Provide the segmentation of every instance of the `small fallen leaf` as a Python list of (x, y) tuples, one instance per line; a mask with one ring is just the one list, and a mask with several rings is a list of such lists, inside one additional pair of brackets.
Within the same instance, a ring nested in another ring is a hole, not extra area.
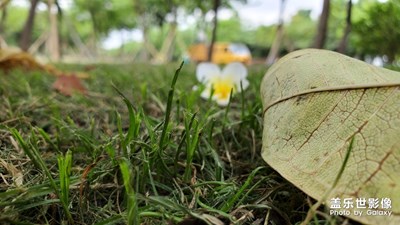
[(52, 87), (63, 95), (70, 96), (75, 92), (82, 94), (86, 94), (87, 92), (86, 88), (83, 86), (80, 79), (74, 75), (68, 75), (70, 76), (62, 75), (57, 78), (57, 80), (53, 83)]
[[(264, 110), (264, 123), (262, 156), (264, 160), (284, 177), (313, 198), (321, 201), (330, 188), (335, 187), (324, 202), (330, 213), (343, 215), (366, 224), (378, 224), (395, 225), (400, 224), (400, 95), (400, 73), (370, 65), (358, 60), (334, 52), (323, 50), (307, 49), (294, 52), (284, 57), (271, 67), (264, 77), (261, 86), (261, 94)], [(351, 140), (355, 140), (346, 165), (336, 186), (333, 185), (342, 165)], [(372, 205), (372, 200), (377, 200), (378, 204)]]

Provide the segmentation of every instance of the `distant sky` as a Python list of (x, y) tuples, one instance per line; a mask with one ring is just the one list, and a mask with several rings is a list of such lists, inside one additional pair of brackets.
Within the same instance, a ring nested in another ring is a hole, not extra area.
[[(250, 26), (269, 25), (277, 23), (278, 19), (279, 9), (281, 2), (281, 0), (248, 0), (247, 4), (242, 4), (238, 2), (233, 1), (233, 5), (235, 9), (238, 13), (242, 21)], [(303, 9), (308, 9), (312, 10), (311, 16), (317, 19), (322, 9), (323, 0), (286, 0), (284, 14), (284, 19), (289, 20), (298, 10)], [(222, 10), (222, 14), (229, 14), (226, 10)]]

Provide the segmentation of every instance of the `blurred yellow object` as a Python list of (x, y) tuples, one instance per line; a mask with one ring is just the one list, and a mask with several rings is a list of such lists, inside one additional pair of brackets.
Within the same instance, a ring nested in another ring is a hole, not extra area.
[[(246, 45), (239, 43), (215, 43), (213, 49), (213, 53), (212, 57), (211, 62), (217, 64), (228, 64), (232, 62), (240, 62), (246, 64), (251, 64), (252, 57), (250, 52)], [(204, 43), (195, 44), (190, 46), (188, 50), (188, 54), (191, 61), (198, 62), (203, 62), (207, 61), (207, 55), (209, 46), (205, 45)]]
[[(54, 67), (50, 65), (43, 65), (36, 60), (31, 54), (22, 51), (17, 48), (2, 48), (0, 51), (0, 70), (6, 71), (6, 73), (13, 69), (18, 68), (28, 70), (42, 70), (47, 72), (50, 74), (57, 76), (66, 75), (70, 75), (68, 73), (61, 71)], [(72, 74), (79, 78), (87, 78), (90, 76), (86, 73), (79, 73), (75, 72), (71, 74)]]

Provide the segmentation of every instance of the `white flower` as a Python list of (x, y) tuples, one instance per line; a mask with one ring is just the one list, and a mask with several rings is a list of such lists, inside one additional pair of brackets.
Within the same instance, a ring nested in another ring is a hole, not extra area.
[(211, 94), (213, 94), (212, 99), (216, 101), (220, 106), (226, 106), (229, 102), (231, 90), (233, 94), (241, 91), (241, 84), (244, 91), (248, 87), (249, 83), (247, 79), (247, 70), (245, 66), (241, 63), (237, 62), (233, 62), (225, 66), (225, 68), (221, 71), (219, 67), (215, 64), (211, 63), (202, 63), (198, 64), (196, 71), (196, 75), (197, 79), (205, 85), (205, 90), (201, 94), (202, 98), (209, 99)]

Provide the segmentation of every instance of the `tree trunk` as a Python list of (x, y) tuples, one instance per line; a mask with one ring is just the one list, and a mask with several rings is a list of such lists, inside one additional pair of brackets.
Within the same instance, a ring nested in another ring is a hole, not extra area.
[(98, 55), (98, 48), (97, 44), (98, 28), (97, 22), (95, 18), (95, 16), (96, 12), (92, 9), (90, 7), (89, 12), (90, 16), (92, 25), (92, 31), (87, 42), (87, 45), (90, 50), (94, 56), (95, 57), (99, 56)]
[(150, 57), (153, 58), (157, 55), (158, 51), (150, 41), (149, 36), (149, 27), (147, 24), (143, 24), (142, 30), (143, 40), (143, 47), (141, 52), (140, 57), (141, 60), (146, 62), (150, 60)]
[(347, 8), (346, 25), (343, 36), (340, 43), (338, 47), (338, 52), (344, 54), (345, 54), (347, 46), (349, 34), (350, 34), (351, 30), (352, 22), (351, 24), (352, 6), (352, 0), (349, 0), (348, 3)]
[(6, 7), (10, 2), (12, 0), (4, 0), (0, 2), (0, 9), (2, 9), (6, 8)]
[(36, 7), (39, 1), (40, 0), (31, 0), (31, 6), (29, 12), (28, 17), (25, 23), (21, 36), (19, 44), (21, 49), (24, 51), (26, 51), (28, 50), (31, 43), (33, 26), (36, 12)]
[(279, 50), (281, 45), (281, 43), (283, 36), (283, 15), (285, 4), (285, 0), (281, 0), (280, 10), (278, 23), (277, 30), (275, 36), (274, 41), (269, 52), (268, 56), (266, 60), (266, 64), (268, 65), (272, 65), (276, 60), (279, 54)]
[(172, 58), (175, 42), (177, 30), (177, 16), (176, 9), (174, 9), (172, 13), (173, 13), (173, 19), (170, 23), (169, 25), (169, 29), (167, 34), (163, 41), (162, 45), (160, 49), (157, 53), (155, 57), (153, 58), (154, 62), (159, 63), (165, 63), (171, 60)]
[(315, 48), (321, 49), (324, 47), (327, 35), (328, 22), (330, 11), (330, 0), (324, 0), (322, 13), (321, 14), (319, 21), (317, 34), (314, 41), (313, 46)]
[(174, 49), (174, 43), (176, 36), (176, 34), (177, 24), (174, 22), (170, 24), (170, 27), (167, 36), (164, 38), (162, 46), (159, 51), (154, 47), (154, 49), (156, 52), (156, 53), (153, 58), (153, 61), (156, 63), (165, 63), (171, 60), (172, 52), (173, 47)]
[(38, 50), (40, 46), (44, 44), (48, 40), (49, 34), (48, 32), (43, 32), (39, 38), (38, 38), (32, 43), (27, 51), (31, 54), (35, 54)]
[(0, 34), (4, 34), (6, 29), (5, 28), (5, 24), (7, 16), (7, 7), (4, 7), (0, 10), (2, 10), (2, 14), (0, 20)]
[(214, 8), (213, 6), (214, 13), (213, 28), (212, 32), (211, 41), (208, 52), (207, 59), (209, 61), (213, 60), (212, 59), (214, 44), (216, 40), (217, 31), (218, 21), (218, 9), (221, 3), (221, 0), (214, 0)]
[[(5, 26), (6, 19), (8, 14), (7, 11), (7, 7), (10, 2), (10, 0), (5, 0), (0, 3), (0, 9), (2, 12), (0, 20), (0, 35), (3, 35), (5, 36), (6, 27)], [(8, 46), (7, 45), (4, 39), (0, 36), (0, 48), (4, 47)]]
[(175, 6), (172, 11), (173, 17), (174, 18), (171, 24), (170, 30), (170, 34), (171, 38), (167, 43), (168, 47), (166, 51), (167, 61), (172, 61), (173, 59), (174, 52), (176, 48), (177, 29), (178, 26), (177, 21), (177, 6)]
[(83, 42), (76, 29), (75, 24), (72, 23), (69, 17), (64, 16), (62, 20), (66, 21), (67, 29), (70, 37), (75, 46), (76, 47), (77, 47), (81, 55), (92, 59), (93, 57), (93, 56), (90, 50)]
[(57, 9), (54, 0), (48, 0), (48, 6), (49, 16), (50, 28), (49, 35), (46, 45), (47, 43), (47, 49), (50, 55), (51, 60), (55, 61), (59, 61), (60, 59), (60, 50), (59, 39), (58, 28), (57, 13)]
[(138, 26), (139, 26), (142, 33), (143, 40), (143, 44), (140, 50), (139, 55), (139, 60), (145, 62), (149, 61), (150, 55), (150, 51), (154, 50), (151, 45), (151, 44), (149, 40), (149, 35), (148, 33), (149, 29), (149, 25), (147, 21), (147, 17), (146, 12), (143, 5), (141, 1), (137, 0), (133, 0), (133, 7), (136, 14), (137, 12), (138, 22)]

